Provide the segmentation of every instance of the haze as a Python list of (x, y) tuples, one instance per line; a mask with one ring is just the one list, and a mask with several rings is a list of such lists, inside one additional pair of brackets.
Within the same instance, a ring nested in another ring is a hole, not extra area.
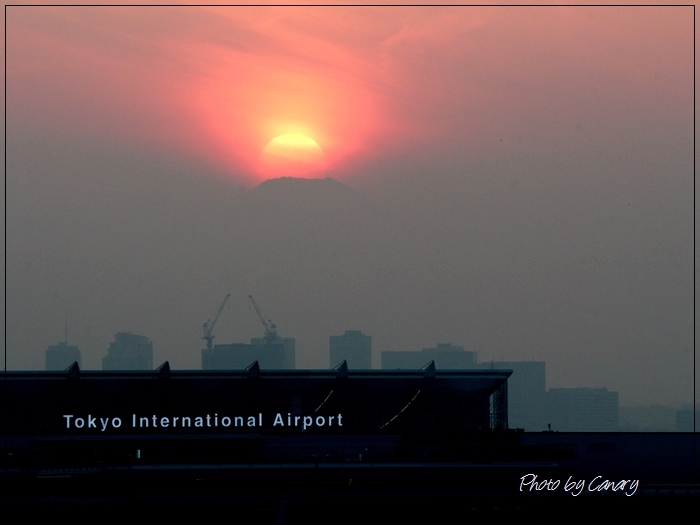
[[(42, 370), (45, 349), (63, 338), (67, 314), (70, 343), (81, 346), (84, 367), (98, 369), (115, 332), (130, 331), (152, 338), (157, 364), (168, 359), (173, 368), (200, 368), (201, 327), (229, 292), (233, 299), (215, 329), (216, 343), (244, 342), (263, 333), (246, 300), (251, 293), (283, 335), (297, 337), (297, 368), (328, 368), (328, 337), (353, 328), (372, 336), (375, 367), (383, 350), (414, 350), (448, 341), (480, 352), (480, 360), (546, 360), (549, 387), (603, 386), (620, 392), (620, 404), (689, 403), (693, 394), (693, 338), (694, 82), (693, 7), (360, 8), (12, 7), (6, 9), (6, 166), (6, 368)], [(265, 144), (282, 133), (301, 133), (316, 140), (327, 156), (329, 180), (261, 180), (254, 166)]]

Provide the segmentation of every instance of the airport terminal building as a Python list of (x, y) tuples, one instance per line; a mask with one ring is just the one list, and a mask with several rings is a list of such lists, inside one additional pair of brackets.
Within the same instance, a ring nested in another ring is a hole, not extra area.
[[(93, 501), (134, 501), (139, 499), (200, 502), (201, 498), (227, 505), (256, 498), (299, 505), (299, 516), (306, 516), (309, 497), (329, 508), (352, 501), (359, 514), (371, 501), (413, 498), (461, 507), (466, 500), (477, 506), (495, 500), (544, 508), (555, 502), (570, 502), (562, 489), (550, 498), (533, 498), (517, 489), (522, 478), (535, 472), (541, 479), (605, 476), (610, 479), (645, 479), (645, 491), (655, 484), (692, 487), (694, 469), (687, 459), (698, 450), (692, 434), (642, 436), (629, 433), (528, 433), (508, 429), (507, 386), (510, 369), (436, 370), (434, 362), (419, 370), (352, 370), (344, 363), (332, 370), (265, 370), (256, 362), (241, 371), (171, 371), (167, 362), (154, 371), (80, 371), (77, 364), (62, 372), (6, 372), (0, 399), (3, 410), (2, 480), (8, 489), (0, 497), (0, 502)], [(123, 492), (112, 492), (116, 482)]]
[(434, 435), (467, 433), (507, 427), (507, 400), (500, 399), (511, 371), (501, 370), (437, 372), (433, 364), (419, 371), (350, 371), (344, 363), (334, 370), (264, 370), (255, 362), (244, 370), (219, 372), (213, 371), (170, 371), (167, 364), (152, 372), (83, 372), (76, 366), (65, 372), (8, 372), (3, 402), (9, 409), (6, 428), (9, 441), (23, 450), (40, 440), (52, 439), (65, 443), (75, 440), (81, 442), (97, 437), (119, 441), (162, 438), (171, 443), (181, 437), (213, 435), (220, 439), (255, 435), (262, 438), (289, 435)]

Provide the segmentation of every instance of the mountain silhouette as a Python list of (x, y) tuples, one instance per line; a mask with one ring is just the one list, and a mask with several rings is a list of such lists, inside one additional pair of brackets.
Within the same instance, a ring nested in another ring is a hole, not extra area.
[(291, 271), (298, 276), (320, 274), (340, 278), (344, 272), (353, 272), (366, 265), (367, 259), (376, 256), (381, 226), (378, 212), (366, 199), (354, 190), (332, 179), (310, 179), (282, 178), (267, 181), (242, 196), (235, 209), (232, 218), (236, 232), (236, 250), (247, 268), (254, 271), (264, 268), (273, 273)]

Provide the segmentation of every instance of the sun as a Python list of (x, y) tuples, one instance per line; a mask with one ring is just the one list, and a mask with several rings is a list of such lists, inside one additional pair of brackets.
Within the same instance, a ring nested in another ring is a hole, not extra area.
[(297, 133), (288, 133), (276, 137), (269, 141), (260, 154), (258, 168), (260, 175), (266, 178), (289, 177), (321, 177), (327, 168), (327, 161), (324, 152), (315, 140), (305, 135)]

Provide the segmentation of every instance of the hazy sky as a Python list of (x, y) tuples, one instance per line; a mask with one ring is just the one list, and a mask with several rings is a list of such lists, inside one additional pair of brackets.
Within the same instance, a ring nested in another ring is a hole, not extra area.
[[(415, 350), (446, 341), (479, 351), (481, 360), (546, 360), (548, 387), (604, 386), (620, 392), (621, 405), (692, 402), (693, 370), (693, 7), (7, 7), (6, 340), (8, 369), (42, 369), (45, 347), (62, 339), (64, 316), (69, 316), (69, 342), (81, 346), (85, 368), (98, 368), (116, 331), (133, 331), (153, 339), (156, 365), (168, 358), (174, 368), (200, 368), (201, 324), (212, 315), (227, 292), (233, 296), (216, 329), (217, 343), (245, 341), (263, 332), (245, 297), (251, 292), (282, 334), (297, 337), (297, 367), (328, 367), (328, 336), (359, 328), (373, 337), (375, 367), (383, 350)], [(292, 133), (313, 138), (326, 155), (323, 173), (343, 184), (263, 185), (258, 159), (271, 138)]]

